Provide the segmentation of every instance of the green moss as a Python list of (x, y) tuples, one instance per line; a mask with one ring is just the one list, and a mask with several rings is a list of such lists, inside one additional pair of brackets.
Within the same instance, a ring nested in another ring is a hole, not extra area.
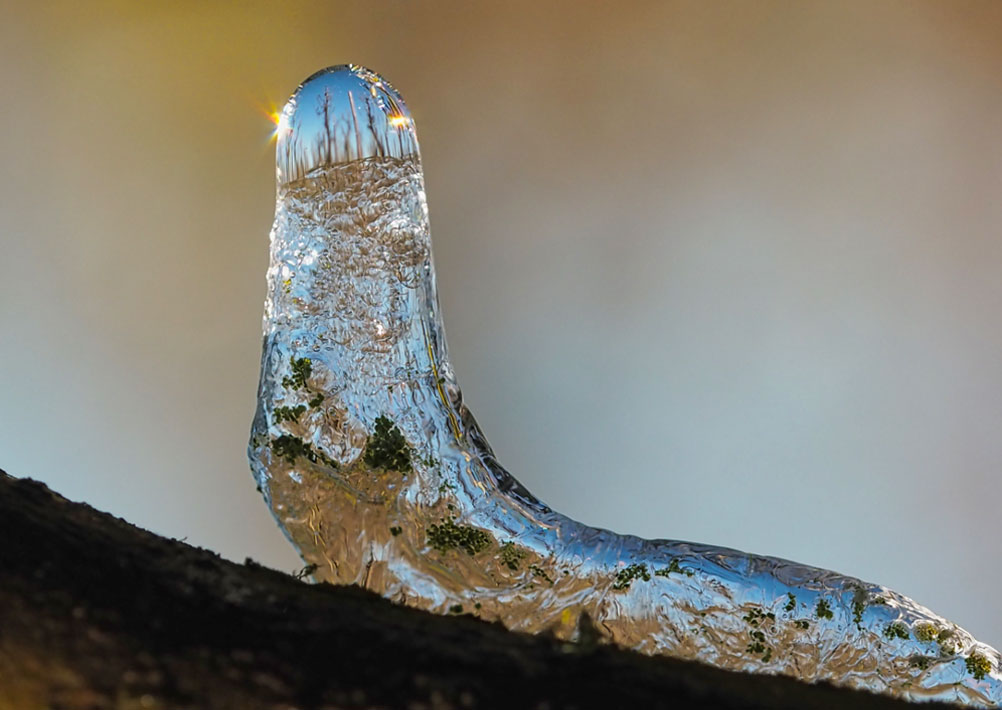
[(991, 672), (992, 668), (989, 659), (981, 653), (975, 652), (968, 656), (965, 660), (966, 667), (969, 673), (977, 680), (983, 680), (987, 674)]
[(453, 614), (463, 614), (463, 606), (460, 604), (456, 604), (449, 607), (449, 612)]
[(886, 638), (891, 639), (897, 638), (907, 640), (910, 638), (910, 633), (907, 625), (899, 621), (890, 623), (884, 630), (883, 634)]
[(316, 408), (320, 406), (323, 402), (325, 398), (323, 394), (318, 393), (312, 398), (308, 402), (309, 407)]
[(298, 358), (290, 357), (290, 365), (293, 375), (284, 377), (282, 383), (284, 387), (296, 390), (306, 386), (307, 380), (312, 376), (312, 361), (308, 358)]
[(533, 575), (534, 577), (538, 577), (543, 579), (552, 585), (554, 582), (542, 568), (535, 564), (529, 564), (529, 570)]
[(313, 463), (322, 462), (332, 467), (337, 467), (337, 463), (321, 452), (317, 452), (308, 444), (298, 437), (287, 435), (282, 435), (270, 441), (270, 447), (276, 456), (283, 458), (290, 464), (294, 464), (299, 457), (305, 458)]
[(299, 417), (306, 411), (305, 405), (299, 405), (295, 407), (282, 406), (274, 408), (274, 417), (275, 423), (281, 423), (284, 421), (288, 421), (293, 422), (298, 421)]
[[(765, 633), (760, 630), (749, 630), (750, 643), (746, 647), (746, 652), (755, 655), (761, 655), (762, 662), (767, 662), (771, 659), (772, 653), (772, 648), (767, 645)], [(748, 620), (747, 615), (744, 619)], [(760, 616), (756, 618), (764, 618)]]
[(775, 614), (771, 612), (763, 612), (760, 607), (752, 607), (742, 619), (750, 625), (757, 628), (761, 625), (769, 625), (771, 629), (775, 622)]
[(854, 585), (854, 592), (852, 605), (853, 619), (858, 628), (861, 628), (863, 614), (866, 607), (868, 594), (862, 586)]
[(796, 606), (796, 596), (792, 593), (788, 593), (788, 601), (784, 607), (784, 610), (788, 612), (792, 611)]
[(633, 581), (639, 578), (649, 582), (651, 578), (646, 564), (631, 564), (618, 572), (612, 588), (615, 590), (624, 590), (628, 589)]
[(809, 628), (809, 621), (805, 620), (797, 620), (793, 623), (800, 628), (805, 630)]
[(521, 562), (525, 556), (525, 551), (515, 546), (513, 542), (509, 541), (502, 544), (499, 555), (502, 563), (512, 571), (518, 571)]
[(667, 568), (662, 568), (654, 572), (655, 576), (667, 577), (674, 573), (684, 574), (691, 577), (695, 573), (690, 569), (683, 569), (680, 565), (677, 559), (673, 559)]
[(817, 604), (815, 611), (816, 615), (820, 618), (833, 619), (833, 613), (826, 599), (820, 599)]
[(442, 524), (433, 524), (429, 526), (426, 532), (429, 545), (442, 553), (458, 548), (462, 549), (472, 556), (484, 550), (491, 545), (492, 539), (491, 535), (485, 531), (468, 525), (458, 525), (451, 519), (443, 519)]
[(930, 642), (936, 640), (939, 635), (939, 630), (937, 626), (931, 623), (919, 623), (914, 628), (914, 634), (917, 639), (922, 642)]
[(400, 535), (402, 532), (402, 528), (399, 526), (391, 526), (389, 529), (391, 535), (395, 537)]
[(390, 419), (381, 415), (376, 419), (373, 433), (367, 439), (364, 461), (370, 467), (407, 473), (411, 471), (411, 451), (401, 431)]
[(912, 655), (909, 660), (910, 665), (921, 670), (925, 670), (929, 668), (933, 660), (929, 657), (921, 655)]

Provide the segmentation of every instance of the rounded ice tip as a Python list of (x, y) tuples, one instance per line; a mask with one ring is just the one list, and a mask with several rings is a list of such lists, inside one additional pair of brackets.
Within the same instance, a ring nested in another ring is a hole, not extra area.
[(358, 65), (338, 65), (321, 70), (304, 81), (291, 96), (281, 112), (277, 129), (276, 163), (278, 183), (283, 185), (299, 180), (315, 170), (335, 165), (372, 158), (403, 158), (419, 153), (412, 118), (399, 93), (384, 79), (374, 72)]

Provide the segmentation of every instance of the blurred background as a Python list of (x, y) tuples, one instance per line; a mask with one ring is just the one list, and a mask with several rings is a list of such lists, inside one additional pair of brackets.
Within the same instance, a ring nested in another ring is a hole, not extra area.
[(0, 30), (0, 327), (0, 467), (164, 535), (289, 571), (301, 564), (259, 500), (244, 451), (255, 403), (275, 171), (267, 110), (281, 105), (301, 80), (328, 64), (359, 62), (384, 74), (408, 100), (422, 143), (440, 289), (454, 365), (467, 398), (502, 460), (532, 491), (563, 513), (617, 531), (725, 545), (827, 567), (893, 587), (1002, 648), (1002, 476), (1002, 2), (508, 2), (206, 3), (29, 3), (7, 8)]

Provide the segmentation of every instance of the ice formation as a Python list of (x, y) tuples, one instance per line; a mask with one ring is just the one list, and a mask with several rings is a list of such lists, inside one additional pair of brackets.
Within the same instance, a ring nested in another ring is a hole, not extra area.
[(699, 660), (725, 669), (789, 675), (808, 681), (823, 680), (912, 699), (938, 699), (995, 707), (1002, 699), (1001, 655), (952, 623), (888, 588), (792, 562), (688, 542), (641, 539), (579, 524), (543, 505), (502, 468), (463, 400), (449, 360), (437, 298), (424, 184), (413, 120), (399, 94), (377, 74), (358, 66), (337, 66), (315, 73), (297, 89), (283, 110), (277, 129), (277, 205), (271, 240), (260, 387), (249, 452), (252, 470), (276, 519), (320, 580), (363, 586), (405, 604), (442, 613), (469, 613), (526, 632), (548, 631), (571, 641), (586, 632), (642, 652)]

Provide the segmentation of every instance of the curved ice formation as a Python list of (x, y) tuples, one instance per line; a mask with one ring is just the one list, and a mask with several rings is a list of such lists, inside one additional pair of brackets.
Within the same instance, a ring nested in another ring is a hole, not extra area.
[(1001, 655), (955, 625), (887, 588), (784, 560), (686, 542), (640, 539), (579, 524), (543, 505), (500, 466), (463, 400), (450, 364), (437, 299), (423, 178), (412, 118), (398, 93), (377, 74), (355, 65), (321, 70), (301, 84), (285, 107), (277, 130), (278, 193), (265, 307), (262, 373), (249, 453), (253, 472), (278, 522), (320, 580), (362, 585), (403, 603), (441, 613), (470, 613), (527, 632), (549, 631), (570, 640), (587, 631), (642, 652), (700, 660), (727, 669), (791, 675), (808, 681), (823, 680), (914, 699), (945, 699), (972, 705), (997, 705), (1002, 699)]

